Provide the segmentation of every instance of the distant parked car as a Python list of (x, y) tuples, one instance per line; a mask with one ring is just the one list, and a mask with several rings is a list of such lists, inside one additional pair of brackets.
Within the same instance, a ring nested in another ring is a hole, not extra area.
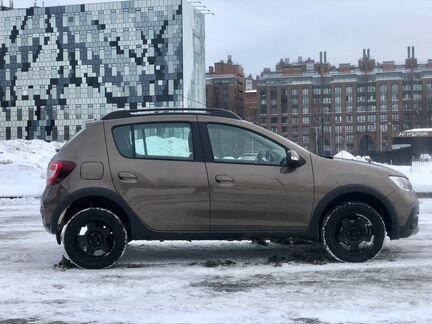
[(47, 231), (56, 235), (58, 243), (63, 243), (67, 255), (73, 263), (82, 268), (104, 268), (112, 266), (123, 254), (128, 242), (134, 240), (234, 240), (304, 238), (321, 242), (334, 259), (346, 262), (363, 262), (373, 258), (381, 251), (386, 234), (392, 239), (407, 237), (417, 232), (418, 212), (418, 201), (409, 181), (404, 175), (394, 170), (361, 162), (324, 158), (313, 154), (283, 137), (240, 119), (237, 115), (225, 110), (212, 109), (160, 110), (155, 109), (142, 111), (116, 111), (89, 125), (60, 149), (49, 165), (47, 183), (41, 202), (42, 221)]

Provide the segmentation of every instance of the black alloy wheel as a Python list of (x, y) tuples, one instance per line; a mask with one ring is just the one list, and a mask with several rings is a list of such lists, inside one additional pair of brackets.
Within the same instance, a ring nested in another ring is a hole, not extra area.
[(340, 205), (335, 208), (325, 217), (321, 232), (323, 244), (330, 255), (335, 259), (344, 262), (364, 262), (372, 259), (381, 251), (386, 234), (385, 225), (380, 215), (371, 207), (365, 203), (359, 202), (348, 202)]
[(107, 268), (111, 266), (121, 257), (125, 250), (128, 240), (125, 228), (119, 217), (107, 209), (97, 208), (89, 208), (76, 213), (67, 223), (63, 229), (62, 234), (62, 239), (66, 254), (74, 264), (81, 268), (96, 269)]

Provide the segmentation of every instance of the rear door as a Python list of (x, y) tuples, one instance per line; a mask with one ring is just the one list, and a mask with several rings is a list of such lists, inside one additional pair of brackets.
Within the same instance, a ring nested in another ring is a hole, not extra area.
[(202, 155), (196, 116), (176, 116), (176, 121), (172, 123), (172, 117), (160, 116), (146, 116), (146, 122), (138, 122), (139, 117), (105, 121), (105, 129), (110, 167), (114, 185), (118, 192), (143, 222), (152, 229), (158, 231), (182, 231), (209, 230), (209, 196), (207, 175)]
[(236, 124), (211, 122), (209, 118), (200, 116), (202, 137), (207, 137), (208, 156), (207, 169), (209, 180), (211, 207), (211, 231), (302, 231), (306, 229), (311, 215), (314, 191), (312, 167), (309, 154), (303, 154), (307, 164), (295, 169), (284, 166), (283, 161), (289, 148), (261, 134), (252, 128), (248, 129), (245, 122), (242, 127)]

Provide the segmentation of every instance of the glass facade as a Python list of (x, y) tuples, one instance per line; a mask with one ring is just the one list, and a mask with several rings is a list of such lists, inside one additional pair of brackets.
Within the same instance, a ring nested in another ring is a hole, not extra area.
[(35, 7), (0, 11), (0, 139), (24, 138), (28, 139), (67, 140), (78, 131), (86, 120), (99, 118), (109, 112), (119, 109), (139, 109), (157, 107), (205, 107), (204, 20), (204, 16), (185, 0), (135, 0), (129, 1), (49, 7)]

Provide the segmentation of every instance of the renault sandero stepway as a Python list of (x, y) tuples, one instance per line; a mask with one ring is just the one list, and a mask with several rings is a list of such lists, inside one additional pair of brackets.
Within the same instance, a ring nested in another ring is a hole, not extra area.
[(393, 240), (404, 238), (416, 233), (418, 220), (418, 200), (408, 179), (397, 171), (373, 164), (325, 158), (315, 155), (285, 138), (241, 119), (231, 111), (216, 109), (151, 109), (153, 110), (115, 111), (88, 125), (61, 148), (48, 165), (47, 184), (41, 200), (41, 211), (43, 223), (47, 231), (56, 235), (58, 244), (62, 243), (68, 258), (78, 267), (94, 269), (111, 267), (122, 255), (131, 240), (237, 240), (303, 238), (322, 243), (332, 258), (345, 262), (361, 262), (373, 259), (381, 250), (386, 236)]

